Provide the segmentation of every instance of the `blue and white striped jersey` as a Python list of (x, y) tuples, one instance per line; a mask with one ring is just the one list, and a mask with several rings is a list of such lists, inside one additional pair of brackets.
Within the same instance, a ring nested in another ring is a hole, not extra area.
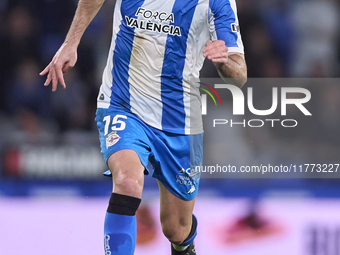
[(236, 52), (243, 53), (243, 46), (239, 30), (235, 0), (117, 0), (113, 20), (113, 33), (111, 46), (106, 67), (103, 74), (102, 83), (98, 97), (98, 108), (117, 108), (129, 110), (134, 113), (150, 126), (166, 131), (179, 134), (197, 134), (203, 132), (201, 110), (201, 101), (197, 83), (204, 60), (202, 51), (207, 40), (224, 40), (230, 52)]

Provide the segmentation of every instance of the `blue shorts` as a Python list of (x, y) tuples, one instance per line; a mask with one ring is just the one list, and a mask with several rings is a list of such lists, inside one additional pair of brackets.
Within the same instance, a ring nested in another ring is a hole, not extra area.
[(152, 127), (146, 124), (138, 117), (134, 114), (128, 111), (112, 109), (106, 109), (98, 108), (96, 114), (96, 120), (99, 132), (101, 151), (106, 162), (111, 155), (119, 150), (128, 149), (134, 150), (138, 155), (145, 168), (145, 175), (149, 174), (149, 170), (153, 170), (153, 177), (157, 179), (171, 192), (178, 197), (184, 200), (192, 200), (197, 195), (200, 175), (199, 171), (191, 171), (191, 169), (196, 169), (202, 165), (203, 151), (203, 134), (191, 135), (182, 135), (166, 132)]

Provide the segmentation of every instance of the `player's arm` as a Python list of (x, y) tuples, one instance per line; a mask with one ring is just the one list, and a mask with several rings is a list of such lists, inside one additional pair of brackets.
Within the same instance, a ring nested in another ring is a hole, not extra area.
[(247, 68), (244, 56), (244, 52), (237, 15), (236, 0), (210, 0), (209, 24), (210, 38), (209, 42), (208, 40), (203, 51), (204, 56), (211, 60), (215, 64), (220, 76), (228, 82), (232, 79), (231, 82), (239, 87), (243, 86), (247, 80)]
[(71, 25), (64, 42), (55, 55), (52, 60), (49, 64), (40, 74), (42, 76), (47, 74), (47, 78), (45, 84), (43, 85), (48, 86), (52, 82), (52, 91), (56, 91), (58, 82), (62, 85), (63, 88), (66, 88), (66, 86), (63, 75), (67, 71), (74, 66), (77, 60), (77, 49), (80, 42), (82, 36), (88, 26), (92, 20), (98, 12), (105, 0), (79, 0), (75, 15)]
[(235, 86), (242, 87), (246, 83), (247, 79), (247, 68), (245, 60), (244, 54), (233, 52), (229, 53), (228, 48), (223, 40), (217, 40), (213, 42), (210, 40), (206, 42), (206, 46), (203, 51), (203, 55), (213, 62), (216, 67), (221, 78), (228, 79), (233, 79)]

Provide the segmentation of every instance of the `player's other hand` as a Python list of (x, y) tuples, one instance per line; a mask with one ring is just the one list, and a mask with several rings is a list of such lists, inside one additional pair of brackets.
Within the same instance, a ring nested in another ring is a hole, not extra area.
[(225, 64), (228, 60), (228, 48), (223, 40), (217, 40), (213, 42), (210, 40), (208, 40), (205, 45), (205, 47), (203, 50), (203, 56), (207, 58), (212, 61), (215, 65)]
[(56, 91), (57, 89), (58, 81), (65, 90), (66, 86), (63, 75), (66, 72), (74, 66), (77, 60), (77, 47), (72, 46), (67, 44), (68, 43), (64, 43), (57, 52), (50, 63), (49, 64), (39, 75), (43, 76), (47, 73), (47, 78), (44, 84), (44, 86), (48, 86), (52, 81), (52, 91)]

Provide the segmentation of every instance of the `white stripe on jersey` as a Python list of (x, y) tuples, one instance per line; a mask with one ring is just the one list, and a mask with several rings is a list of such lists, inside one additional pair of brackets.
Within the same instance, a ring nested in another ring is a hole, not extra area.
[[(186, 59), (183, 74), (184, 103), (186, 116), (185, 121), (185, 134), (198, 133), (203, 129), (201, 115), (196, 111), (201, 111), (200, 95), (198, 87), (200, 86), (198, 76), (204, 62), (204, 58), (202, 52), (205, 46), (206, 41), (209, 40), (208, 20), (209, 0), (199, 0), (193, 17), (187, 41), (187, 45), (195, 45), (195, 47), (187, 47), (186, 52)], [(198, 20), (206, 20), (206, 28), (198, 28), (197, 25), (202, 23)], [(202, 30), (199, 37), (195, 32)]]
[[(130, 86), (130, 99), (131, 111), (139, 116), (143, 121), (156, 128), (162, 129), (162, 110), (163, 108), (161, 96), (161, 79), (167, 34), (161, 33), (156, 33), (152, 31), (141, 30), (136, 28), (129, 68), (129, 83), (133, 86)], [(144, 4), (140, 7), (146, 10), (154, 11), (159, 10), (171, 14), (175, 0), (165, 1), (155, 1), (145, 0)], [(137, 20), (141, 20), (139, 16)]]

